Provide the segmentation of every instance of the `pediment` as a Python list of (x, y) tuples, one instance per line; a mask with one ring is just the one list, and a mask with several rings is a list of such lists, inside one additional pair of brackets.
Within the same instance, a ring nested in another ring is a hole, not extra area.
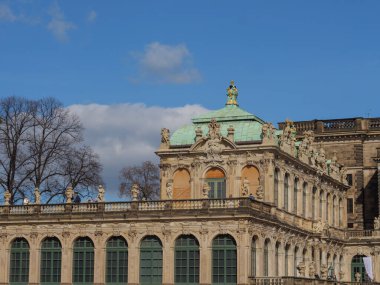
[(224, 137), (212, 139), (205, 137), (200, 139), (191, 146), (190, 151), (194, 151), (207, 152), (212, 149), (217, 150), (220, 152), (224, 150), (226, 150), (237, 149), (236, 144), (230, 140)]

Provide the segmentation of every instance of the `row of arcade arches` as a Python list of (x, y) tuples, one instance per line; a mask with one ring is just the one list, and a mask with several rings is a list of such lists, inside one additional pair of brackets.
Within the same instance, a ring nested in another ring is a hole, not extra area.
[[(198, 240), (192, 235), (181, 235), (175, 240), (174, 259), (174, 274), (175, 284), (199, 284), (200, 262), (200, 249)], [(237, 250), (236, 243), (233, 237), (229, 235), (217, 235), (212, 242), (212, 276), (213, 284), (237, 284)], [(147, 236), (140, 242), (140, 279), (139, 284), (162, 284), (163, 266), (163, 247), (160, 239), (156, 236)], [(128, 243), (122, 236), (113, 236), (106, 241), (105, 284), (128, 284)], [(73, 242), (72, 284), (94, 284), (94, 243), (89, 237), (80, 237)], [(50, 237), (43, 240), (41, 244), (40, 279), (40, 284), (60, 284), (61, 280), (62, 256), (62, 247), (60, 241), (54, 237)], [(29, 244), (25, 238), (17, 238), (11, 243), (10, 259), (9, 284), (27, 284), (29, 280)]]
[[(226, 174), (224, 170), (220, 168), (216, 167), (212, 167), (205, 172), (204, 177), (204, 182), (209, 184), (210, 188), (209, 197), (212, 198), (227, 198), (226, 179)], [(187, 169), (181, 168), (174, 172), (173, 177), (173, 199), (192, 199), (191, 188), (191, 177), (190, 173)], [(254, 166), (248, 165), (243, 167), (241, 171), (241, 175), (242, 179), (247, 179), (249, 182), (249, 187), (252, 194), (256, 197), (256, 190), (259, 185), (259, 179), (260, 175), (259, 170)]]

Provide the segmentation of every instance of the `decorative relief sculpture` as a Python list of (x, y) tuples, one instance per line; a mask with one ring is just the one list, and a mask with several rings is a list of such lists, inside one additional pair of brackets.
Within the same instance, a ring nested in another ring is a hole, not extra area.
[(316, 233), (322, 233), (325, 227), (325, 225), (320, 219), (315, 223), (313, 225), (313, 231)]
[(170, 146), (170, 133), (169, 129), (165, 128), (162, 128), (161, 131), (161, 146), (159, 147), (164, 148), (169, 148)]
[(72, 187), (73, 186), (69, 185), (66, 190), (65, 193), (66, 199), (66, 203), (72, 203), (72, 200), (74, 192)]
[(173, 197), (173, 183), (170, 181), (168, 181), (166, 185), (166, 189), (167, 197), (168, 199), (172, 199)]
[(99, 185), (98, 188), (97, 202), (104, 202), (104, 198), (105, 190), (103, 186), (101, 185)]
[(375, 217), (374, 222), (374, 229), (376, 230), (380, 230), (380, 215), (379, 217)]
[(139, 187), (137, 184), (133, 184), (131, 190), (132, 197), (132, 201), (138, 201), (138, 196), (140, 192)]
[(263, 201), (264, 199), (264, 188), (261, 184), (261, 180), (262, 181), (261, 177), (259, 175), (259, 184), (256, 190), (256, 199), (259, 201)]
[(327, 172), (327, 168), (326, 157), (324, 148), (321, 146), (318, 153), (316, 160), (318, 170), (322, 172), (322, 173), (326, 173)]
[(35, 205), (36, 204), (40, 204), (41, 202), (41, 196), (38, 188), (36, 187), (34, 190)]
[(310, 278), (314, 278), (315, 276), (316, 271), (315, 264), (313, 261), (311, 263), (310, 261), (309, 268), (309, 276)]
[(204, 183), (203, 187), (202, 188), (202, 198), (204, 199), (208, 199), (209, 197), (209, 192), (211, 188), (210, 187), (208, 183)]
[(304, 262), (299, 262), (301, 263), (298, 263), (297, 267), (296, 267), (298, 271), (300, 276), (303, 277), (305, 276), (305, 271), (306, 267)]
[(323, 279), (327, 279), (328, 268), (326, 264), (322, 264), (320, 269), (321, 273), (321, 278)]
[(262, 125), (262, 144), (269, 145), (277, 144), (276, 143), (275, 129), (272, 123), (266, 123)]
[(208, 139), (205, 145), (207, 154), (207, 158), (206, 162), (222, 162), (223, 160), (220, 155), (222, 148), (221, 140), (222, 136), (220, 132), (220, 124), (216, 122), (217, 121), (213, 118), (209, 124), (209, 128)]
[(244, 178), (241, 184), (241, 196), (243, 197), (247, 197), (249, 193), (249, 187), (250, 189), (249, 184), (250, 184), (248, 179), (246, 178), (248, 177), (244, 177)]
[(293, 122), (289, 120), (286, 120), (286, 126), (283, 131), (283, 133), (280, 138), (280, 149), (287, 153), (294, 156), (295, 154), (296, 129)]

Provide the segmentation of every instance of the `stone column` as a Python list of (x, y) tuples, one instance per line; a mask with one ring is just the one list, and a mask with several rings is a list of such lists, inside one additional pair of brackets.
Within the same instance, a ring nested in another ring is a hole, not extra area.
[(256, 276), (259, 277), (263, 277), (264, 275), (264, 239), (260, 238), (257, 240), (256, 257)]
[(73, 250), (71, 240), (68, 240), (68, 238), (64, 238), (64, 240), (62, 244), (62, 257), (61, 280), (61, 284), (63, 285), (67, 285), (72, 284), (72, 276), (73, 256)]
[(129, 240), (128, 249), (128, 284), (131, 285), (137, 285), (139, 284), (140, 266), (140, 260), (139, 243), (139, 239), (137, 238), (133, 238)]
[(8, 284), (9, 268), (9, 249), (5, 246), (9, 244), (8, 243), (5, 237), (4, 238), (0, 238), (0, 269), (1, 267), (0, 274), (0, 284)]
[(284, 179), (283, 170), (281, 170), (279, 174), (278, 187), (278, 208), (280, 209), (284, 209)]
[(294, 245), (290, 245), (288, 250), (288, 254), (287, 258), (288, 258), (286, 261), (288, 265), (288, 271), (286, 272), (285, 273), (286, 276), (294, 276)]
[(212, 270), (211, 266), (212, 262), (212, 249), (211, 242), (209, 242), (209, 238), (208, 233), (207, 231), (204, 231), (201, 238), (200, 243), (200, 284), (211, 284), (212, 278), (211, 273), (212, 275)]
[(281, 243), (279, 247), (278, 256), (278, 276), (285, 276), (285, 254), (284, 245)]
[(248, 232), (244, 233), (240, 233), (240, 235), (237, 244), (237, 283), (240, 284), (248, 284), (249, 282), (248, 277), (250, 274), (250, 267), (249, 269), (250, 261), (250, 241)]
[(163, 245), (163, 272), (162, 281), (164, 285), (174, 284), (174, 247), (170, 245), (172, 244), (171, 236), (167, 235), (164, 236)]
[(31, 242), (30, 243), (30, 250), (29, 248), (30, 254), (30, 258), (29, 265), (30, 263), (29, 270), (29, 284), (32, 285), (37, 285), (41, 282), (39, 282), (40, 276), (40, 249), (39, 249), (37, 244), (36, 237), (33, 237)]
[(274, 171), (273, 158), (273, 154), (268, 153), (264, 158), (265, 163), (264, 166), (264, 201), (269, 202), (274, 202)]
[(105, 242), (100, 236), (98, 237), (97, 237), (95, 241), (94, 256), (94, 284), (105, 284)]
[(288, 182), (288, 212), (293, 213), (294, 213), (293, 207), (294, 197), (294, 175), (293, 175), (289, 173)]

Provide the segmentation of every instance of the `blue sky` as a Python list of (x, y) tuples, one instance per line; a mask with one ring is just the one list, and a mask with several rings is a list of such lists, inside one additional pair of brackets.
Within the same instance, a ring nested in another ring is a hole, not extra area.
[[(242, 108), (266, 120), (276, 123), (287, 118), (298, 120), (363, 116), (380, 116), (378, 108), (380, 101), (380, 1), (339, 0), (297, 1), (142, 1), (98, 1), (0, 0), (0, 97), (15, 95), (31, 98), (51, 96), (58, 98), (69, 108), (76, 109), (88, 129), (87, 136), (102, 156), (110, 159), (112, 150), (120, 157), (127, 137), (149, 142), (146, 152), (133, 156), (128, 148), (125, 164), (152, 158), (152, 152), (159, 142), (159, 128), (165, 123), (174, 129), (197, 113), (223, 107), (225, 100), (225, 90), (230, 80), (234, 79), (239, 91), (239, 103)], [(111, 122), (102, 122), (97, 126), (91, 125), (94, 116), (99, 116)], [(142, 117), (122, 117), (139, 110)], [(133, 129), (146, 129), (150, 132), (141, 136)], [(104, 142), (94, 142), (99, 135), (103, 135)], [(114, 132), (107, 134), (104, 128), (114, 128)], [(112, 137), (120, 140), (111, 147)], [(105, 144), (109, 148), (108, 153), (103, 152)], [(181, 119), (176, 118), (177, 113), (185, 117)], [(114, 174), (116, 166), (110, 168)]]

